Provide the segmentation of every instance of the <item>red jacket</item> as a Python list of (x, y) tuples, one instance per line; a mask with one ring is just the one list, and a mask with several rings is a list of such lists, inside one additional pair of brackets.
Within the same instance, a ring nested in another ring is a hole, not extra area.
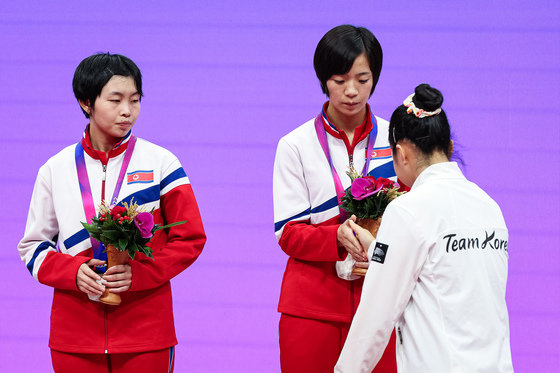
[[(32, 199), (26, 232), (19, 246), (20, 253), (31, 273), (42, 283), (54, 287), (49, 346), (55, 350), (80, 353), (126, 353), (162, 349), (177, 344), (174, 328), (170, 280), (194, 262), (201, 252), (206, 239), (199, 211), (188, 179), (177, 159), (169, 151), (138, 138), (127, 172), (152, 170), (153, 183), (140, 184), (125, 180), (118, 201), (135, 196), (135, 201), (151, 210), (153, 206), (155, 224), (165, 224), (186, 220), (187, 223), (156, 232), (150, 245), (153, 250), (154, 261), (139, 252), (129, 263), (132, 270), (132, 284), (129, 291), (121, 293), (122, 303), (116, 307), (89, 300), (87, 295), (77, 289), (76, 278), (79, 266), (93, 256), (88, 236), (83, 238), (80, 222), (85, 220), (73, 156), (74, 145), (65, 149), (48, 161), (40, 170)], [(91, 148), (87, 136), (83, 141), (89, 178), (96, 207), (100, 203), (101, 175), (102, 163), (107, 165), (107, 184), (114, 184), (122, 161), (122, 149), (110, 151), (108, 160)]]

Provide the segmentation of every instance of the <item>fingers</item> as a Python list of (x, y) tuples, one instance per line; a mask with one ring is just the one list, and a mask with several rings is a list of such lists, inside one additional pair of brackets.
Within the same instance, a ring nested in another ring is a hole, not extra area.
[(337, 238), (339, 245), (343, 246), (346, 250), (355, 260), (360, 261), (366, 261), (365, 253), (360, 243), (356, 237), (350, 225), (351, 220), (347, 220), (346, 222), (340, 225), (337, 231)]
[(87, 260), (89, 261), (85, 263), (90, 267), (95, 266), (97, 266), (103, 265), (107, 262), (101, 260), (92, 258), (93, 259)]
[(101, 277), (96, 273), (88, 266), (89, 261), (88, 263), (84, 263), (79, 267), (78, 272), (76, 276), (76, 283), (79, 290), (85, 293), (93, 295), (101, 295), (105, 289), (105, 286), (95, 282), (101, 280)]
[(355, 268), (361, 268), (365, 269), (369, 268), (369, 262), (365, 261), (367, 262), (356, 262), (354, 265)]
[(126, 291), (130, 289), (132, 282), (132, 271), (130, 265), (126, 264), (127, 265), (119, 265), (109, 268), (103, 277), (107, 281), (106, 286), (110, 292), (114, 293), (118, 293)]
[(363, 247), (365, 252), (367, 252), (367, 250), (373, 241), (374, 239), (373, 235), (367, 230), (361, 227), (352, 221), (348, 221), (349, 225), (351, 228), (353, 232), (359, 241), (359, 242), (362, 248)]

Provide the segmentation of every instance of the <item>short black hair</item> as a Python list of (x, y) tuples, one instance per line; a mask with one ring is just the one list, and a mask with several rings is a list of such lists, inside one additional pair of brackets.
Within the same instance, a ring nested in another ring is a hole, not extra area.
[(348, 25), (340, 25), (327, 32), (319, 42), (315, 51), (314, 58), (314, 68), (317, 76), (320, 82), (323, 93), (329, 96), (326, 82), (334, 75), (339, 75), (346, 74), (351, 68), (356, 58), (362, 54), (365, 54), (368, 60), (370, 69), (372, 73), (373, 84), (370, 96), (373, 92), (379, 79), (382, 67), (383, 55), (381, 45), (375, 36), (367, 28)]
[[(119, 54), (99, 53), (88, 57), (81, 61), (75, 71), (72, 83), (74, 94), (77, 100), (85, 103), (92, 108), (95, 101), (108, 81), (115, 75), (133, 78), (135, 82), (137, 91), (143, 97), (142, 86), (142, 78), (141, 73), (137, 65), (129, 58)], [(82, 109), (87, 119), (90, 115)]]
[[(407, 139), (417, 146), (423, 154), (428, 155), (432, 154), (436, 150), (442, 151), (450, 160), (451, 156), (450, 142), (451, 138), (451, 133), (450, 126), (444, 109), (438, 114), (422, 118), (418, 118), (413, 112), (409, 113), (404, 105), (400, 105), (393, 113), (390, 120), (389, 131), (389, 142), (394, 154), (396, 150), (396, 145), (400, 140)], [(440, 91), (427, 84), (420, 84), (415, 88), (415, 92), (412, 100), (415, 106), (426, 111), (434, 111), (442, 107), (443, 100), (443, 96)]]

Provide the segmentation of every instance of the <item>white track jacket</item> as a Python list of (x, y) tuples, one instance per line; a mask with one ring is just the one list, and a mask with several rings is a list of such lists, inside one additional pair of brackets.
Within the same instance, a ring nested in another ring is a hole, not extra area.
[(393, 328), (397, 326), (397, 360), (399, 372), (430, 373), (513, 372), (510, 348), (508, 314), (505, 301), (508, 260), (508, 232), (499, 206), (480, 188), (467, 180), (453, 161), (431, 165), (421, 173), (409, 192), (390, 203), (385, 213), (377, 238), (370, 248), (373, 253), (365, 280), (360, 303), (335, 371), (349, 373), (370, 372), (382, 355)]

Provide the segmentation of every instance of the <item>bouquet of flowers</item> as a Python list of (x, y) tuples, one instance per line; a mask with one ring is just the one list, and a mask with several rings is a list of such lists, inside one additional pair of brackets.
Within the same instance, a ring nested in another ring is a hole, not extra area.
[[(341, 199), (341, 208), (348, 212), (350, 216), (354, 214), (357, 218), (356, 224), (370, 231), (375, 238), (381, 222), (381, 218), (386, 208), (390, 202), (407, 191), (408, 188), (402, 187), (397, 183), (385, 178), (375, 178), (372, 176), (361, 176), (355, 172), (348, 173), (352, 181), (351, 187), (347, 189), (345, 194)], [(365, 269), (356, 268), (351, 272), (355, 275), (365, 275)]]
[[(390, 202), (405, 192), (403, 188), (397, 183), (385, 178), (378, 178), (376, 179), (372, 176), (352, 178), (351, 186), (342, 198), (341, 208), (347, 211), (350, 215), (354, 215), (358, 218), (358, 222), (365, 220), (380, 220), (383, 213)], [(377, 232), (371, 232), (375, 236)]]
[[(92, 218), (92, 224), (81, 223), (88, 232), (91, 237), (103, 243), (106, 249), (107, 255), (107, 268), (117, 265), (126, 263), (129, 258), (134, 259), (136, 253), (140, 252), (153, 259), (152, 250), (147, 244), (148, 244), (156, 231), (185, 223), (186, 221), (178, 222), (161, 226), (154, 223), (152, 212), (141, 211), (137, 203), (131, 200), (129, 204), (124, 201), (123, 206), (118, 205), (111, 207), (105, 202), (101, 203), (99, 215)], [(103, 302), (109, 304), (120, 304), (120, 298), (118, 294), (110, 293), (106, 290), (104, 294), (99, 298)]]

